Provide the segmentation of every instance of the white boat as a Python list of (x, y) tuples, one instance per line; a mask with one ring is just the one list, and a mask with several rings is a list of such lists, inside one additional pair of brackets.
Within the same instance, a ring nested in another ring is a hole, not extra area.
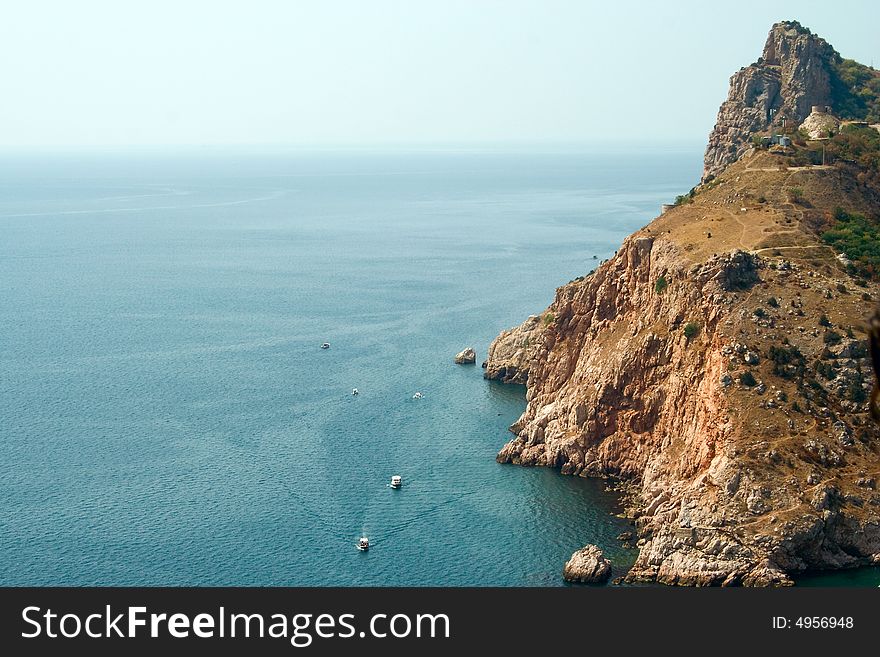
[(353, 388), (351, 393), (353, 396), (357, 396), (359, 393), (358, 389), (357, 388)]
[(366, 536), (359, 539), (357, 546), (356, 545), (357, 549), (361, 551), (365, 551), (369, 549), (369, 540)]
[(423, 397), (422, 393), (421, 392), (417, 392), (413, 395), (413, 399), (422, 399)]
[(329, 349), (330, 347), (330, 343), (326, 342), (325, 342), (321, 344), (321, 349)]
[(398, 475), (393, 475), (391, 479), (390, 487), (393, 489), (397, 489), (401, 488), (402, 484), (402, 477)]

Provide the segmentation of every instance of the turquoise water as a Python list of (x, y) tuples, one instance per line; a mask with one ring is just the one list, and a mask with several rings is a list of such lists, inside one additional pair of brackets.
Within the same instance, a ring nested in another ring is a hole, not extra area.
[(812, 573), (800, 576), (796, 580), (798, 586), (811, 587), (828, 587), (835, 586), (858, 587), (880, 587), (880, 567), (868, 567), (850, 570)]
[[(614, 516), (615, 502), (597, 482), (495, 463), (494, 456), (508, 438), (507, 428), (525, 408), (523, 388), (484, 382), (479, 367), (453, 366), (452, 355), (474, 345), (481, 361), (493, 336), (549, 304), (555, 287), (590, 270), (630, 233), (656, 215), (660, 203), (689, 188), (700, 174), (699, 149), (683, 154), (656, 151), (615, 156), (571, 153), (351, 153), (41, 156), (0, 160), (0, 432), (0, 583), (20, 585), (559, 585), (563, 560), (587, 542), (600, 544), (623, 571), (633, 558), (614, 538), (628, 525)], [(374, 548), (362, 554), (353, 547), (362, 532), (370, 536)], [(404, 476), (404, 489), (392, 492), (386, 485), (392, 473)]]

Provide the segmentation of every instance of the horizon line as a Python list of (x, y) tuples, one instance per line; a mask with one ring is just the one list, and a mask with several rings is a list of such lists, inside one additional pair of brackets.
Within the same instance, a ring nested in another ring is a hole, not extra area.
[(0, 157), (36, 154), (89, 154), (130, 152), (236, 152), (253, 151), (265, 153), (316, 152), (492, 152), (581, 152), (598, 149), (602, 152), (662, 149), (667, 152), (690, 152), (697, 148), (704, 151), (706, 140), (682, 139), (599, 138), (587, 140), (511, 140), (453, 141), (349, 143), (340, 142), (280, 143), (152, 143), (112, 144), (0, 144)]

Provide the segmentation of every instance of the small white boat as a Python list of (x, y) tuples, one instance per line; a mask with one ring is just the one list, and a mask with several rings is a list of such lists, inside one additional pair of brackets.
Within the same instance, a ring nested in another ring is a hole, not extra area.
[(417, 392), (413, 395), (413, 399), (422, 399), (423, 397), (422, 393), (421, 392)]
[(356, 548), (361, 551), (365, 551), (369, 549), (369, 540), (366, 536), (359, 539)]
[(391, 477), (390, 487), (393, 489), (400, 489), (402, 485), (402, 477), (398, 475), (395, 475)]
[(358, 389), (357, 388), (353, 388), (351, 393), (353, 396), (357, 396), (359, 393)]
[(321, 349), (329, 349), (330, 347), (330, 343), (326, 342), (325, 342), (321, 344)]

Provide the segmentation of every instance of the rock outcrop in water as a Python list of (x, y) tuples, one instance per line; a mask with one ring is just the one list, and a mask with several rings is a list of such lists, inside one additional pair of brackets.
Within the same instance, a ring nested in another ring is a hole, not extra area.
[[(814, 229), (825, 225), (837, 207), (875, 217), (880, 206), (880, 191), (861, 181), (852, 166), (786, 168), (783, 156), (752, 150), (697, 189), (691, 202), (673, 208), (625, 240), (618, 252), (589, 276), (560, 287), (548, 311), (499, 336), (490, 348), (486, 376), (527, 384), (527, 409), (511, 429), (515, 437), (497, 454), (500, 462), (554, 467), (569, 475), (611, 477), (631, 482), (640, 553), (627, 578), (681, 585), (785, 585), (804, 570), (846, 568), (880, 562), (880, 432), (866, 410), (872, 375), (867, 357), (864, 320), (880, 295), (876, 282), (864, 280), (823, 243)], [(813, 67), (830, 48), (825, 42), (789, 24), (775, 25), (764, 54), (778, 77), (780, 106), (793, 113), (818, 101), (823, 77)], [(801, 191), (796, 204), (790, 200), (793, 186)]]
[(476, 360), (476, 354), (475, 350), (471, 347), (467, 347), (455, 356), (454, 361), (457, 364), (475, 364)]
[(568, 562), (563, 567), (563, 577), (566, 581), (592, 584), (603, 583), (607, 581), (611, 575), (612, 565), (597, 546), (590, 544), (573, 553)]

